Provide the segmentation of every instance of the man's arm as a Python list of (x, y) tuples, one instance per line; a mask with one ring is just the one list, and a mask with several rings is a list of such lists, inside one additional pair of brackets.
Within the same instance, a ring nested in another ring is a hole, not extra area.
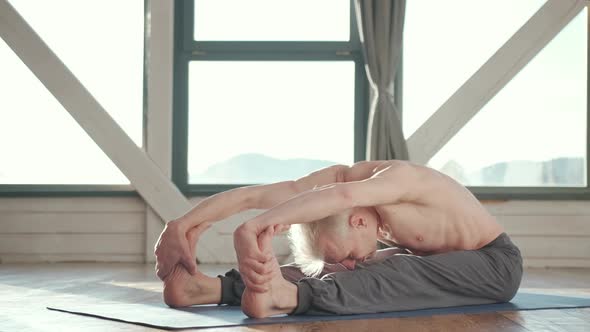
[(287, 181), (265, 185), (261, 185), (238, 188), (211, 196), (203, 200), (182, 217), (167, 224), (158, 241), (155, 248), (159, 271), (158, 276), (163, 279), (178, 262), (182, 262), (191, 274), (196, 273), (196, 265), (186, 239), (187, 232), (194, 227), (204, 222), (213, 223), (248, 209), (269, 209), (299, 194), (315, 187), (369, 176), (374, 168), (383, 162), (360, 162), (351, 167), (340, 165), (328, 167), (312, 173), (295, 181)]
[(274, 184), (249, 187), (250, 193), (254, 207), (260, 209), (269, 209), (292, 198), (297, 195), (315, 188), (333, 184), (360, 180), (368, 178), (373, 175), (376, 169), (384, 164), (389, 162), (379, 161), (360, 161), (351, 166), (343, 165), (334, 165), (311, 173), (294, 181), (287, 181)]
[(314, 172), (295, 181), (285, 181), (271, 184), (250, 186), (238, 188), (223, 192), (209, 197), (203, 200), (190, 211), (182, 217), (177, 220), (189, 228), (193, 227), (203, 222), (215, 222), (223, 219), (248, 209), (268, 209), (280, 203), (288, 200), (299, 193), (310, 189), (318, 185), (322, 185), (342, 181), (344, 171), (350, 167), (343, 165), (335, 165)]
[(301, 192), (317, 186), (344, 180), (343, 173), (349, 166), (336, 165), (312, 173), (295, 181), (287, 181), (271, 184), (237, 188), (211, 196), (203, 200), (182, 217), (167, 224), (160, 236), (155, 248), (157, 263), (158, 276), (162, 279), (166, 277), (174, 266), (180, 262), (184, 265), (191, 274), (196, 274), (196, 266), (194, 258), (187, 241), (187, 235), (190, 230), (203, 223), (213, 223), (245, 210), (252, 209), (268, 209), (282, 202), (287, 200)]
[(166, 224), (165, 228), (161, 233), (154, 249), (154, 253), (156, 257), (156, 270), (159, 278), (164, 280), (176, 265), (180, 263), (194, 276), (197, 272), (197, 268), (193, 252), (190, 248), (187, 237), (191, 230), (205, 223), (209, 225), (245, 210), (259, 207), (258, 200), (255, 195), (258, 191), (263, 192), (273, 192), (280, 197), (286, 197), (293, 188), (287, 181), (275, 184), (263, 186), (243, 187), (219, 193), (204, 199), (183, 216)]
[(214, 195), (203, 200), (179, 220), (187, 229), (195, 226), (205, 221), (214, 222), (221, 220), (245, 210), (252, 209), (269, 209), (292, 198), (297, 195), (315, 188), (333, 184), (364, 179), (370, 177), (375, 169), (385, 163), (382, 161), (358, 162), (352, 166), (336, 165), (324, 168), (293, 181), (285, 181), (271, 184), (250, 186), (238, 188)]
[(380, 164), (377, 169), (372, 169), (375, 173), (370, 177), (364, 180), (336, 183), (331, 184), (309, 190), (298, 195), (280, 204), (260, 215), (243, 225), (243, 228), (253, 228), (257, 234), (272, 225), (302, 223), (316, 221), (351, 208), (391, 204), (403, 200), (409, 191), (414, 172), (413, 167), (403, 163), (388, 162)]

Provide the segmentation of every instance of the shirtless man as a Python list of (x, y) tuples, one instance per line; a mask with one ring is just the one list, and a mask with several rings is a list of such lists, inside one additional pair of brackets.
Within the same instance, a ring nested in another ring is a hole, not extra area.
[[(174, 306), (202, 303), (241, 303), (244, 312), (253, 317), (264, 317), (277, 314), (341, 314), (377, 312), (500, 302), (510, 300), (518, 288), (522, 274), (522, 260), (519, 252), (496, 222), (467, 189), (435, 170), (401, 161), (359, 162), (351, 167), (336, 166), (321, 170), (299, 180), (261, 186), (246, 187), (213, 196), (200, 204), (185, 216), (165, 229), (156, 250), (158, 275), (165, 281), (165, 301)], [(198, 272), (190, 254), (189, 240), (195, 241), (206, 225), (247, 208), (270, 208), (265, 212), (240, 226), (233, 236), (241, 274), (234, 270), (216, 280)], [(287, 269), (279, 269), (276, 259), (270, 253), (268, 240), (274, 232), (293, 224), (301, 224), (293, 227), (306, 250), (297, 252), (298, 243), (293, 243), (296, 258), (309, 275), (323, 271), (321, 261), (341, 264), (351, 270), (326, 274), (319, 278), (292, 278)], [(412, 254), (399, 254), (371, 262), (376, 252), (376, 239), (410, 249)], [(214, 294), (205, 301), (203, 294)], [(178, 262), (191, 271), (189, 275)]]

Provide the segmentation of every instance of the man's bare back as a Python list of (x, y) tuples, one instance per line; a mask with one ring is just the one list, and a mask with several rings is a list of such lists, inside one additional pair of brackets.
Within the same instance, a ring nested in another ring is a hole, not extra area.
[[(431, 254), (459, 250), (471, 250), (478, 249), (492, 241), (503, 232), (503, 229), (471, 193), (465, 188), (449, 177), (435, 170), (406, 162), (392, 161), (384, 164), (373, 170), (368, 178), (380, 177), (393, 187), (402, 185), (409, 189), (398, 202), (374, 206), (380, 218), (381, 226), (378, 238), (384, 243), (395, 244), (409, 249), (416, 254)], [(399, 169), (400, 168), (412, 168), (412, 172), (403, 172), (411, 175), (401, 179)]]

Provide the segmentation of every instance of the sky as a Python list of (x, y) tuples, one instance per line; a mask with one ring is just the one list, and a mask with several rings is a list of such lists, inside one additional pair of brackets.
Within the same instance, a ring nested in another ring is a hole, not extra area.
[[(311, 158), (351, 164), (353, 159), (354, 65), (350, 62), (204, 62), (192, 62), (189, 71), (189, 170), (195, 174), (216, 163), (240, 153), (261, 153), (277, 158)], [(497, 162), (519, 159), (544, 160), (562, 156), (583, 156), (586, 147), (587, 15), (586, 10), (573, 21), (430, 162), (431, 166), (440, 167), (454, 159), (467, 169), (475, 169)], [(10, 3), (16, 8), (137, 144), (141, 145), (142, 128), (143, 0), (121, 1), (14, 0)], [(514, 1), (432, 0), (408, 2), (405, 24), (404, 70), (404, 130), (407, 138), (426, 119), (545, 2), (538, 0)], [(0, 183), (83, 184), (126, 184), (127, 180), (0, 38), (0, 156)], [(349, 38), (348, 20), (350, 13), (347, 0), (299, 1), (296, 6), (278, 8), (286, 1), (255, 0), (247, 6), (240, 0), (197, 0), (195, 36), (203, 40), (277, 40), (345, 40)], [(267, 15), (269, 8), (275, 8), (277, 14)]]

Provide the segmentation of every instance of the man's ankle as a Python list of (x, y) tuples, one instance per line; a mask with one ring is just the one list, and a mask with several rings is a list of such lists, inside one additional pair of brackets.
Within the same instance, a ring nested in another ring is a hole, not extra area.
[(201, 304), (220, 304), (221, 302), (222, 290), (221, 281), (219, 278), (206, 276), (207, 282), (202, 286), (205, 286), (204, 293), (201, 298)]

